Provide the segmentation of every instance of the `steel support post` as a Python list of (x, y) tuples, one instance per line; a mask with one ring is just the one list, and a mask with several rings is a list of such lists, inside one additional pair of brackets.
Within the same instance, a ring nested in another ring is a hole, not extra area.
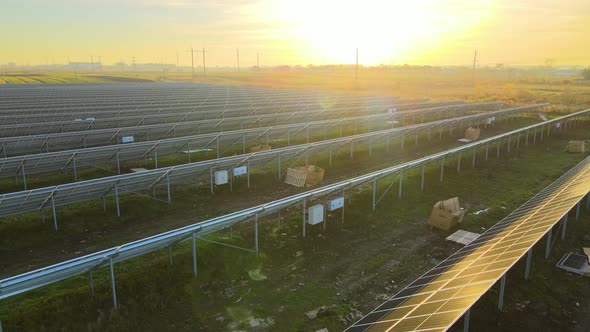
[[(73, 168), (74, 180), (77, 181), (78, 181), (77, 170), (76, 162), (76, 158), (74, 157), (72, 161)], [(24, 169), (23, 170), (24, 172)]]
[(53, 195), (51, 196), (52, 212), (54, 224), (54, 229), (57, 230), (58, 230), (57, 219), (56, 215), (56, 211), (54, 199), (54, 197)]
[(418, 132), (416, 129), (415, 136), (415, 145), (419, 144), (418, 143)]
[(259, 244), (258, 227), (258, 214), (256, 214), (255, 217), (254, 229), (255, 241), (255, 250), (257, 256), (259, 252)]
[(518, 151), (520, 144), (520, 133), (518, 133), (517, 138), (516, 148)]
[(505, 274), (501, 277), (500, 282), (499, 298), (498, 305), (498, 309), (501, 313), (503, 309), (504, 295), (506, 279), (506, 274)]
[(372, 138), (370, 138), (369, 141), (369, 159), (372, 159)]
[(528, 145), (528, 141), (529, 141), (528, 137), (529, 133), (529, 130), (527, 130), (525, 136), (525, 145)]
[(247, 188), (250, 188), (250, 163), (248, 160), (247, 165), (246, 173), (247, 177)]
[(460, 152), (458, 153), (457, 166), (457, 173), (460, 173), (461, 161), (462, 157), (462, 153)]
[(590, 209), (590, 194), (587, 194), (586, 201), (586, 209)]
[(485, 154), (485, 158), (486, 162), (488, 160), (489, 152), (489, 143), (486, 143)]
[(307, 200), (305, 197), (303, 200), (302, 218), (302, 234), (305, 239), (306, 233), (306, 206)]
[(111, 281), (111, 286), (113, 302), (114, 308), (116, 309), (118, 308), (117, 301), (116, 291), (115, 282), (114, 267), (112, 258), (109, 258), (110, 277)]
[(540, 139), (541, 143), (543, 141), (544, 133), (544, 129), (545, 128), (541, 127)]
[(90, 270), (88, 271), (89, 283), (92, 296), (93, 294), (94, 296), (94, 286), (92, 270)]
[(24, 190), (27, 190), (27, 184), (26, 177), (25, 164), (23, 160), (22, 167), (22, 178), (23, 182)]
[(549, 258), (551, 248), (552, 230), (553, 230), (552, 228), (548, 231), (547, 236), (546, 249), (545, 253), (545, 257), (546, 259)]
[(469, 309), (465, 312), (464, 317), (464, 325), (463, 330), (464, 332), (468, 332), (469, 330), (470, 313), (470, 309)]
[(577, 203), (576, 208), (576, 212), (575, 216), (576, 220), (580, 220), (579, 219), (580, 212), (581, 200)]
[(372, 197), (372, 210), (374, 211), (376, 207), (376, 201), (377, 183), (377, 179), (375, 178), (373, 178), (373, 182)]
[(169, 259), (169, 263), (171, 267), (173, 264), (172, 246), (170, 246), (172, 245), (168, 246)]
[(193, 273), (196, 278), (197, 275), (197, 254), (196, 239), (196, 235), (194, 231), (192, 234), (192, 247), (193, 269)]
[(476, 167), (475, 166), (476, 158), (476, 152), (477, 152), (476, 148), (473, 149), (472, 164), (472, 168)]
[(117, 216), (120, 216), (120, 210), (118, 194), (118, 186), (116, 183), (114, 188), (115, 190), (115, 194), (116, 208)]
[(171, 202), (171, 195), (170, 186), (169, 175), (166, 175), (166, 179), (167, 193), (167, 197), (168, 203), (170, 206)]
[(242, 139), (242, 146), (243, 150), (242, 148), (243, 152), (241, 153), (245, 154), (246, 152), (246, 136), (244, 135)]
[(404, 149), (405, 143), (405, 136), (406, 135), (402, 134), (401, 141), (401, 149)]
[(525, 280), (527, 280), (529, 279), (531, 263), (532, 255), (532, 248), (530, 248), (527, 253), (527, 257), (525, 271)]
[(424, 191), (425, 175), (425, 164), (423, 164), (421, 168), (421, 191)]
[(157, 147), (158, 146), (154, 147), (154, 165), (157, 170), (158, 167), (158, 160)]
[(216, 152), (217, 158), (220, 158), (220, 150), (219, 137), (217, 137), (216, 142), (216, 150), (217, 150)]
[[(116, 153), (117, 169), (117, 174), (121, 174), (120, 162), (119, 151), (118, 149)], [(189, 158), (190, 158), (190, 154), (189, 153)], [(190, 163), (190, 159), (189, 160)]]
[(562, 228), (562, 232), (561, 236), (562, 240), (565, 240), (567, 224), (568, 222), (568, 218), (567, 213), (562, 219), (563, 226)]
[(351, 142), (350, 149), (350, 158), (353, 159), (354, 144), (355, 143)]
[(278, 159), (278, 178), (280, 181), (281, 177), (281, 155), (279, 152)]
[(398, 198), (402, 199), (401, 198), (402, 196), (403, 180), (403, 171), (400, 171), (399, 176), (399, 181)]
[(210, 191), (213, 195), (214, 191), (214, 185), (213, 174), (213, 170), (214, 169), (210, 168)]
[(106, 197), (104, 196), (102, 196), (103, 210), (105, 213), (106, 211)]
[(500, 156), (501, 140), (501, 139), (498, 139), (497, 144), (497, 158), (498, 160)]
[(190, 140), (187, 144), (187, 149), (188, 163), (191, 163), (191, 153)]
[(444, 156), (441, 161), (440, 176), (440, 182), (443, 182), (444, 174)]
[[(343, 226), (344, 222), (344, 212), (345, 204), (343, 204), (341, 213), (341, 223)], [(342, 196), (345, 201), (345, 191), (343, 187), (342, 192)]]
[(533, 139), (533, 144), (536, 144), (536, 127), (534, 128)]
[(511, 136), (508, 136), (507, 145), (507, 153), (510, 153), (511, 143)]

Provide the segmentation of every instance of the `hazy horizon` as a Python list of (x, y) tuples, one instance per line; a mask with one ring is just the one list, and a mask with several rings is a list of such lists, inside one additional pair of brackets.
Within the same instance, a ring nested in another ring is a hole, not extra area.
[[(0, 54), (0, 63), (39, 65), (56, 63), (100, 61), (107, 66), (118, 62), (157, 63), (177, 64), (190, 67), (190, 47), (207, 50), (207, 66), (231, 67), (236, 65), (236, 48), (240, 53), (240, 67), (256, 66), (257, 53), (263, 66), (349, 64), (355, 62), (355, 49), (359, 47), (359, 63), (367, 66), (399, 64), (466, 65), (472, 61), (474, 50), (478, 49), (478, 64), (537, 65), (545, 64), (548, 58), (553, 65), (588, 65), (590, 61), (590, 48), (582, 46), (590, 33), (590, 28), (586, 23), (590, 14), (590, 1), (580, 0), (555, 1), (545, 0), (522, 0), (516, 4), (507, 0), (475, 0), (466, 4), (461, 1), (420, 0), (409, 2), (368, 0), (360, 4), (338, 1), (313, 1), (224, 0), (213, 2), (170, 0), (74, 1), (8, 0), (0, 26), (4, 32), (0, 37), (4, 49)], [(195, 53), (195, 66), (201, 64), (201, 53)]]

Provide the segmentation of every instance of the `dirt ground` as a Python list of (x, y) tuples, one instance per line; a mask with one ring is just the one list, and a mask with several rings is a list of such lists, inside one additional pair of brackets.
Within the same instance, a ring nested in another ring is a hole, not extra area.
[[(403, 199), (397, 199), (397, 190), (390, 191), (375, 212), (370, 210), (370, 191), (349, 192), (344, 224), (340, 224), (340, 214), (330, 215), (326, 232), (319, 226), (308, 228), (308, 237), (301, 239), (300, 209), (261, 219), (260, 255), (239, 252), (234, 249), (199, 242), (199, 276), (192, 278), (189, 246), (184, 243), (173, 247), (173, 265), (169, 267), (168, 252), (160, 251), (116, 266), (119, 311), (112, 311), (107, 271), (95, 271), (95, 294), (91, 296), (86, 277), (82, 276), (3, 301), (0, 314), (7, 330), (70, 330), (111, 331), (134, 330), (157, 331), (165, 330), (238, 331), (315, 331), (324, 327), (334, 332), (340, 330), (460, 247), (443, 239), (449, 234), (430, 229), (425, 222), (432, 204), (439, 199), (457, 195), (469, 212), (490, 207), (490, 213), (476, 216), (468, 213), (462, 228), (474, 231), (489, 227), (584, 157), (563, 152), (563, 147), (569, 138), (587, 134), (587, 127), (565, 135), (553, 135), (542, 144), (521, 149), (518, 153), (481, 163), (474, 170), (467, 166), (457, 175), (454, 162), (447, 165), (445, 180), (442, 184), (438, 181), (438, 166), (427, 168), (425, 193), (419, 192), (418, 174), (410, 174), (404, 181)], [(482, 299), (472, 313), (471, 330), (521, 330), (526, 321), (537, 322), (547, 330), (572, 330), (590, 328), (583, 318), (590, 308), (582, 295), (590, 291), (584, 280), (553, 269), (553, 263), (546, 262), (535, 255), (533, 279), (525, 284), (519, 280), (518, 268), (509, 274), (505, 313), (499, 314), (492, 309), (497, 298), (493, 291)], [(186, 218), (166, 218), (169, 207), (164, 207), (153, 220), (127, 224), (125, 219), (97, 226), (90, 235), (73, 222), (62, 221), (69, 241), (59, 254), (60, 235), (44, 240), (46, 255), (38, 261), (60, 260), (88, 247), (96, 249), (127, 237), (142, 237), (148, 233), (171, 228), (171, 223), (188, 223), (194, 211), (200, 211), (199, 219), (239, 208), (226, 205), (240, 196), (245, 206), (298, 191), (284, 186), (263, 186), (265, 175), (260, 176), (251, 190), (221, 191), (216, 193), (215, 199), (205, 200), (183, 212)], [(329, 182), (380, 167), (391, 160), (367, 162), (360, 151), (351, 162), (345, 158), (330, 172)], [(251, 248), (253, 244), (251, 224), (244, 224), (215, 237), (233, 244)], [(411, 159), (454, 143), (443, 142), (396, 157), (392, 160)], [(577, 280), (580, 288), (576, 294), (567, 291), (548, 294), (546, 289), (560, 289), (552, 281), (561, 278), (566, 286)], [(527, 290), (537, 282), (546, 287), (540, 294)], [(174, 201), (175, 212), (185, 208), (182, 198)], [(579, 305), (561, 300), (569, 297), (580, 298)], [(20, 258), (10, 260), (12, 268), (19, 269)], [(316, 318), (309, 318), (306, 314), (320, 308)], [(562, 252), (559, 246), (555, 247), (553, 261)], [(384, 179), (380, 186), (380, 194), (388, 185)], [(136, 202), (132, 200), (123, 205), (123, 210)], [(19, 253), (16, 249), (2, 259)], [(570, 234), (579, 234), (572, 226)], [(578, 224), (583, 235), (583, 221)], [(31, 252), (27, 262), (37, 254)], [(528, 315), (522, 319), (524, 309)]]

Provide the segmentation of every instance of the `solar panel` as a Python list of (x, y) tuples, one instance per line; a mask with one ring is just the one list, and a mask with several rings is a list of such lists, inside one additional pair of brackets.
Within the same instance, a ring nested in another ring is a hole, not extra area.
[(512, 213), (503, 219), (472, 242), (455, 253), (409, 285), (368, 315), (351, 326), (347, 331), (444, 331), (449, 328), (522, 257), (590, 191), (590, 157), (588, 157)]
[[(142, 159), (157, 149), (157, 156), (163, 156), (175, 154), (190, 147), (203, 149), (216, 143), (227, 150), (236, 144), (244, 144), (244, 153), (247, 144), (255, 144), (260, 141), (266, 140), (267, 145), (276, 140), (289, 140), (305, 130), (313, 131), (333, 129), (337, 126), (345, 126), (366, 127), (370, 130), (384, 129), (383, 125), (389, 119), (403, 119), (411, 116), (415, 113), (429, 112), (428, 118), (438, 118), (457, 113), (474, 110), (495, 109), (500, 103), (482, 103), (413, 110), (389, 113), (321, 120), (264, 127), (187, 136), (153, 141), (124, 144), (42, 153), (4, 158), (0, 158), (0, 177), (15, 176), (25, 164), (26, 174), (33, 174), (56, 170), (63, 170), (68, 167), (73, 168), (74, 158), (78, 168), (86, 168), (109, 162), (115, 163)], [(217, 158), (223, 156), (223, 149), (216, 154)], [(2, 152), (10, 153), (10, 151), (2, 150)], [(294, 118), (288, 118), (292, 123)], [(79, 140), (74, 143), (79, 144)]]
[[(0, 195), (0, 217), (40, 210), (50, 207), (77, 203), (92, 199), (149, 189), (161, 183), (186, 183), (190, 180), (214, 170), (228, 169), (246, 164), (251, 166), (274, 163), (278, 161), (279, 164), (288, 160), (292, 163), (306, 154), (311, 155), (323, 152), (334, 151), (345, 145), (369, 142), (372, 144), (381, 141), (434, 128), (451, 127), (469, 122), (481, 121), (491, 114), (509, 114), (513, 112), (524, 112), (537, 108), (541, 105), (535, 105), (501, 110), (436, 121), (425, 125), (416, 125), (373, 132), (311, 143), (256, 153), (223, 158), (150, 170), (145, 172), (114, 176), (6, 194)], [(488, 143), (501, 137), (506, 137), (535, 128), (540, 125), (534, 125), (511, 132), (479, 141), (420, 159), (421, 163), (416, 164), (412, 163), (405, 165), (414, 167), (430, 160), (439, 158)], [(552, 120), (558, 121), (584, 114), (590, 109)]]

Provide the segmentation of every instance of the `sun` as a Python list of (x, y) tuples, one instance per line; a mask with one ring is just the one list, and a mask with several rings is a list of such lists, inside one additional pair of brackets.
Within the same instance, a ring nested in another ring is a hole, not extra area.
[(280, 31), (288, 38), (299, 42), (298, 47), (317, 63), (354, 63), (354, 48), (359, 48), (361, 63), (369, 65), (390, 64), (397, 58), (399, 62), (418, 58), (425, 52), (441, 47), (449, 38), (456, 38), (472, 29), (484, 20), (490, 13), (490, 0), (474, 0), (467, 6), (461, 1), (450, 0), (380, 1), (375, 0), (351, 1), (299, 0), (301, 1), (282, 1), (266, 8), (266, 13), (277, 19), (282, 26)]

